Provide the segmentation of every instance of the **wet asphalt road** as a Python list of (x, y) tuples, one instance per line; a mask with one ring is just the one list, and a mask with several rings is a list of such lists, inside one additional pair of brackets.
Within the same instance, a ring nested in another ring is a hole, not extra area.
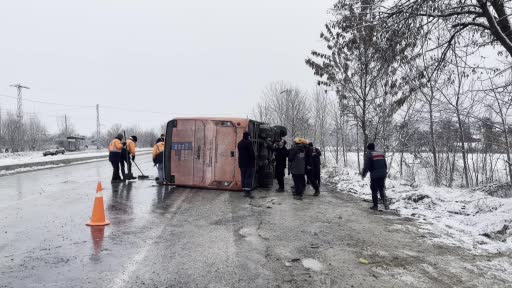
[[(150, 179), (112, 186), (109, 181), (111, 168), (107, 161), (91, 163), (0, 177), (0, 287), (483, 287), (503, 287), (512, 283), (486, 272), (479, 264), (494, 257), (476, 257), (459, 249), (431, 243), (413, 221), (388, 214), (372, 214), (360, 200), (343, 194), (324, 191), (320, 197), (307, 196), (303, 202), (293, 201), (289, 193), (279, 194), (272, 191), (257, 191), (255, 201), (243, 198), (241, 193), (158, 187)], [(107, 227), (91, 228), (85, 225), (91, 213), (96, 185), (99, 180), (103, 183), (107, 218), (113, 223)], [(139, 157), (141, 168), (149, 175), (156, 175), (149, 156)], [(359, 258), (369, 259), (370, 265), (358, 263)]]

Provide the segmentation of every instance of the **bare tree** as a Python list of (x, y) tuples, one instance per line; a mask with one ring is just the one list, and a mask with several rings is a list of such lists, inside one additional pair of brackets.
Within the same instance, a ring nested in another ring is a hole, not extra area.
[[(326, 150), (328, 136), (331, 129), (331, 119), (330, 114), (332, 113), (332, 109), (330, 109), (332, 102), (326, 92), (328, 91), (318, 88), (314, 90), (312, 98), (313, 104), (313, 128), (314, 126), (313, 136), (314, 142), (322, 151)], [(326, 153), (324, 153), (324, 163), (325, 161)]]
[(21, 147), (22, 143), (20, 141), (20, 135), (24, 132), (19, 130), (19, 123), (18, 119), (14, 113), (8, 111), (6, 116), (2, 120), (2, 129), (7, 147), (13, 152), (22, 151), (24, 147)]
[(69, 116), (65, 115), (58, 120), (58, 127), (59, 131), (58, 133), (58, 137), (63, 138), (64, 138), (78, 134)]
[(29, 117), (24, 126), (25, 128), (25, 132), (26, 144), (28, 145), (28, 149), (33, 151), (38, 150), (43, 148), (46, 143), (48, 135), (48, 131), (44, 125), (37, 116), (34, 115)]
[(257, 104), (255, 114), (256, 119), (265, 122), (286, 127), (288, 130), (288, 137), (292, 138), (299, 137), (309, 137), (311, 131), (312, 125), (310, 117), (310, 107), (307, 94), (301, 90), (289, 84), (282, 82), (273, 82), (264, 89), (261, 101)]
[[(512, 106), (512, 102), (510, 99), (511, 92), (509, 86), (503, 87), (486, 91), (486, 96), (491, 100), (486, 102), (487, 107), (498, 117), (499, 121), (499, 129), (502, 134), (504, 138), (504, 150), (506, 155), (507, 161), (508, 174), (510, 183), (512, 183), (512, 161), (510, 148), (510, 144), (509, 125), (508, 120), (510, 117)], [(486, 123), (492, 127), (495, 127), (491, 121)], [(490, 83), (495, 84), (491, 78)]]
[(510, 22), (511, 9), (510, 0), (394, 0), (387, 4), (388, 9), (382, 12), (382, 19), (386, 23), (393, 19), (402, 25), (406, 25), (410, 29), (424, 32), (432, 28), (430, 25), (425, 25), (425, 23), (439, 23), (438, 27), (446, 31), (443, 43), (444, 54), (447, 54), (457, 37), (461, 35), (470, 38), (470, 42), (477, 46), (500, 44), (507, 52), (512, 57), (512, 26)]

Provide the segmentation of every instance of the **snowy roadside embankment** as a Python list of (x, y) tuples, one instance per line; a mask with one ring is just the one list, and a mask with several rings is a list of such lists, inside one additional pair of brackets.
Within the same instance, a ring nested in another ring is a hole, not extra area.
[[(108, 152), (105, 148), (101, 150), (93, 150), (77, 152), (72, 152), (64, 154), (52, 156), (42, 156), (42, 152), (32, 152), (10, 153), (0, 154), (0, 176), (29, 171), (53, 168), (59, 167), (72, 164), (84, 163), (102, 160), (108, 157)], [(152, 148), (140, 148), (137, 153), (146, 154), (150, 153), (151, 149)]]
[[(512, 207), (512, 198), (498, 198), (490, 196), (478, 189), (454, 189), (437, 187), (412, 185), (404, 181), (388, 179), (386, 183), (387, 195), (391, 202), (391, 209), (396, 211), (402, 216), (411, 217), (417, 220), (423, 227), (434, 235), (433, 240), (470, 249), (476, 253), (480, 252), (495, 253), (512, 253)], [(324, 169), (323, 176), (327, 182), (336, 186), (338, 191), (352, 194), (364, 199), (371, 200), (371, 195), (369, 184), (369, 179), (362, 180), (357, 169), (332, 166)]]

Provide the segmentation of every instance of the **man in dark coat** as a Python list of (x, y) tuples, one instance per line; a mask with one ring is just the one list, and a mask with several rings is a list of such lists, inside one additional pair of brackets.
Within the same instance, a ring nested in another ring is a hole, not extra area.
[(281, 140), (278, 145), (278, 148), (275, 149), (275, 176), (277, 180), (279, 186), (276, 192), (285, 192), (284, 187), (284, 183), (285, 171), (287, 164), (286, 165), (288, 154), (288, 150), (286, 147), (286, 142), (285, 140)]
[(242, 188), (244, 192), (244, 196), (251, 199), (255, 198), (251, 195), (251, 191), (253, 187), (253, 182), (255, 167), (255, 154), (249, 132), (243, 132), (243, 139), (239, 142), (237, 146), (238, 150), (238, 162), (241, 173)]
[(315, 161), (314, 157), (314, 153), (315, 149), (312, 142), (309, 142), (307, 146), (306, 147), (306, 173), (308, 181), (314, 189), (315, 191), (314, 196), (318, 196), (320, 193), (319, 187), (318, 180), (315, 176), (314, 169), (314, 161)]
[(293, 147), (289, 151), (288, 159), (289, 163), (289, 171), (292, 175), (292, 177), (294, 184), (294, 199), (298, 200), (302, 200), (306, 184), (305, 178), (306, 168), (306, 145), (298, 139), (295, 139)]
[(361, 174), (363, 180), (369, 172), (370, 174), (370, 188), (372, 193), (372, 197), (373, 205), (370, 209), (374, 210), (378, 210), (378, 193), (382, 201), (386, 210), (388, 210), (389, 206), (385, 192), (385, 180), (387, 176), (387, 165), (384, 153), (375, 151), (375, 144), (370, 142), (367, 146), (368, 152), (365, 159), (364, 166), (363, 170)]

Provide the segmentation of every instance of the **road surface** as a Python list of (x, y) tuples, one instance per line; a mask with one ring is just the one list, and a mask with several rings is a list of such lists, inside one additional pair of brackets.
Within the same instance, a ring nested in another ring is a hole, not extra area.
[[(403, 219), (391, 213), (376, 213), (368, 210), (368, 204), (345, 194), (332, 192), (325, 186), (320, 197), (313, 197), (310, 190), (303, 201), (294, 201), (289, 193), (276, 193), (269, 190), (257, 191), (255, 200), (244, 199), (242, 193), (159, 187), (150, 180), (110, 185), (111, 167), (106, 161), (0, 177), (0, 287), (501, 287), (512, 286), (495, 268), (485, 265), (500, 256), (476, 256), (457, 248), (432, 243), (431, 237), (410, 219)], [(90, 215), (98, 180), (103, 182), (107, 217), (113, 224), (100, 228), (84, 226)], [(156, 175), (148, 155), (138, 158), (141, 167), (147, 174)], [(361, 258), (368, 260), (368, 264), (359, 263)]]

